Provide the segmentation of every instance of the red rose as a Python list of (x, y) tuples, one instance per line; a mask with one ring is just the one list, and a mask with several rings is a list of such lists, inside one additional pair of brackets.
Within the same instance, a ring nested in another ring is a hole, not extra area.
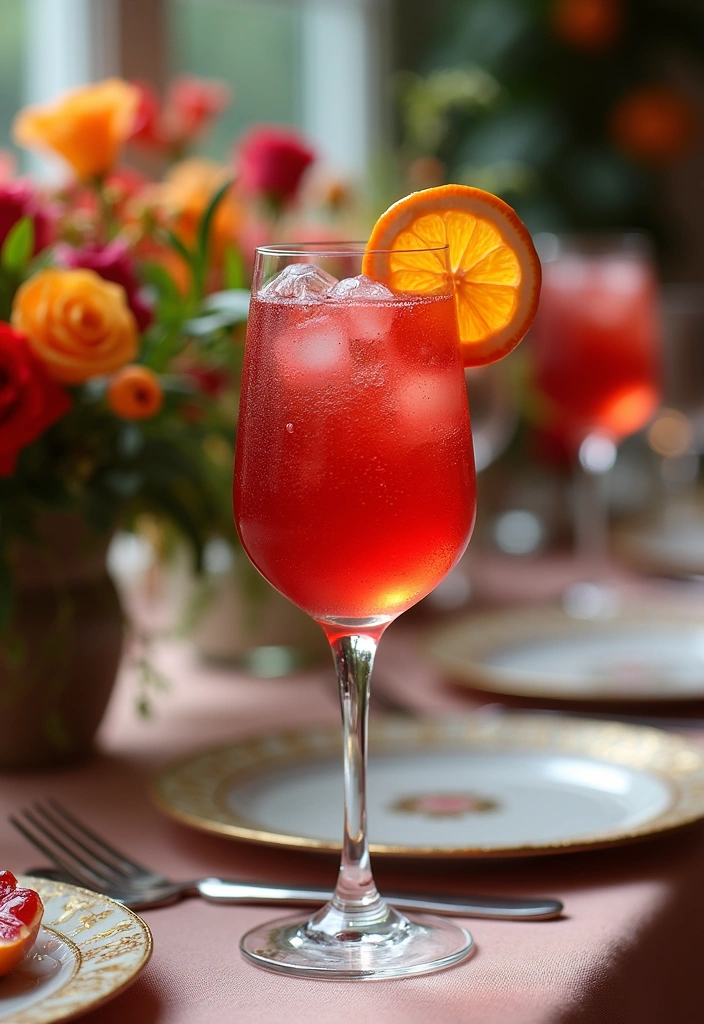
[(62, 417), (72, 405), (68, 394), (59, 384), (49, 377), (43, 365), (34, 355), (24, 335), (14, 330), (9, 324), (0, 322), (0, 476), (9, 476), (13, 473), (19, 452), (38, 437), (52, 424)]
[(227, 84), (219, 81), (200, 79), (193, 76), (179, 76), (170, 83), (163, 106), (152, 86), (144, 82), (134, 83), (140, 91), (140, 103), (131, 140), (154, 149), (178, 152), (204, 132), (216, 117), (226, 109), (230, 102), (231, 92)]
[(245, 134), (240, 141), (236, 153), (236, 163), (240, 183), (244, 190), (257, 195), (261, 195), (277, 203), (290, 203), (297, 195), (304, 172), (315, 159), (315, 154), (306, 144), (301, 136), (293, 130), (266, 126), (257, 126)]
[(159, 124), (160, 114), (160, 101), (158, 95), (148, 82), (136, 81), (132, 83), (139, 90), (139, 100), (132, 133), (130, 141), (142, 143), (146, 146), (159, 148), (164, 145)]
[(183, 143), (191, 140), (202, 134), (214, 119), (227, 108), (231, 100), (231, 93), (229, 87), (221, 81), (200, 79), (193, 76), (180, 76), (171, 81), (168, 90), (163, 115), (166, 129), (175, 141)]
[(186, 376), (190, 378), (200, 393), (212, 398), (216, 398), (220, 396), (226, 388), (228, 384), (228, 375), (224, 370), (216, 368), (200, 366), (192, 366), (185, 370)]
[(23, 217), (28, 216), (32, 218), (34, 223), (34, 250), (35, 254), (48, 246), (53, 239), (53, 216), (48, 206), (39, 199), (31, 183), (21, 180), (12, 180), (0, 184), (0, 246), (14, 225)]
[(146, 330), (153, 320), (152, 310), (142, 297), (140, 285), (129, 248), (124, 239), (117, 238), (106, 244), (89, 243), (77, 249), (64, 245), (57, 247), (56, 256), (60, 265), (69, 269), (87, 269), (92, 270), (104, 279), (122, 286), (126, 293), (128, 303), (137, 322), (140, 332)]

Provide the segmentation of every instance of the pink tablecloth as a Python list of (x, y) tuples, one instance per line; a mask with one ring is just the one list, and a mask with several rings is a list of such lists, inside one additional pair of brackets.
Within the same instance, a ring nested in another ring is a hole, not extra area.
[[(601, 852), (514, 862), (433, 864), (378, 863), (379, 884), (462, 892), (552, 895), (565, 901), (565, 919), (542, 923), (468, 922), (478, 947), (472, 960), (445, 973), (410, 980), (363, 985), (288, 979), (260, 971), (241, 960), (237, 940), (246, 929), (273, 916), (271, 908), (213, 906), (197, 899), (144, 913), (155, 939), (153, 960), (132, 988), (86, 1018), (86, 1024), (289, 1024), (301, 1020), (330, 1024), (345, 1020), (386, 1024), (569, 1024), (693, 1024), (704, 1019), (704, 980), (700, 966), (704, 939), (704, 830), (698, 826), (652, 842)], [(333, 859), (253, 847), (193, 832), (164, 818), (151, 804), (145, 788), (154, 771), (170, 759), (238, 735), (272, 728), (337, 719), (336, 696), (331, 670), (270, 682), (200, 665), (186, 644), (172, 644), (159, 652), (160, 665), (173, 680), (172, 692), (160, 697), (154, 718), (146, 722), (133, 716), (132, 674), (125, 669), (101, 736), (101, 752), (92, 762), (51, 774), (1, 777), (0, 861), (18, 872), (35, 866), (43, 860), (6, 823), (6, 813), (38, 797), (55, 796), (143, 860), (178, 878), (208, 875), (333, 884), (337, 867)], [(414, 642), (408, 626), (388, 636), (390, 655)], [(407, 659), (408, 671), (427, 671), (415, 657)]]

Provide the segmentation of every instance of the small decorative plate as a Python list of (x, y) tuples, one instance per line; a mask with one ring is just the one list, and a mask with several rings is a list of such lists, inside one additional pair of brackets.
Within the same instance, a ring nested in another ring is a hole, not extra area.
[(33, 950), (14, 971), (0, 979), (0, 1021), (9, 1024), (50, 1024), (72, 1020), (105, 1003), (131, 984), (149, 960), (152, 950), (152, 937), (147, 925), (132, 911), (105, 896), (67, 884), (22, 875), (17, 882), (39, 892), (45, 908), (42, 924)]
[(554, 607), (482, 614), (455, 621), (430, 633), (426, 649), (434, 663), (453, 681), (481, 690), (528, 698), (607, 702), (696, 700), (704, 698), (704, 610), (645, 605), (624, 610), (608, 618), (579, 620)]
[[(660, 730), (616, 723), (554, 716), (505, 713), (436, 719), (372, 718), (368, 783), (369, 830), (372, 853), (399, 857), (510, 856), (554, 853), (611, 845), (673, 829), (704, 816), (704, 751)], [(153, 792), (159, 806), (177, 820), (203, 830), (270, 845), (325, 851), (339, 850), (342, 827), (342, 777), (340, 728), (313, 727), (303, 730), (249, 738), (192, 757), (165, 770), (156, 781)]]

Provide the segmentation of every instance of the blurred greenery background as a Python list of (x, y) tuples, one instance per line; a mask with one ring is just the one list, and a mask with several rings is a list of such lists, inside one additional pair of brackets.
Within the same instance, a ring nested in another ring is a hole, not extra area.
[[(532, 231), (637, 227), (650, 231), (656, 239), (666, 278), (704, 280), (704, 212), (700, 184), (704, 177), (704, 3), (700, 0), (432, 0), (334, 0), (335, 4), (384, 13), (383, 79), (374, 100), (383, 112), (384, 133), (377, 136), (366, 188), (372, 219), (384, 203), (412, 189), (451, 180), (471, 183), (495, 192), (515, 206)], [(200, 147), (204, 155), (224, 160), (245, 126), (260, 121), (305, 126), (304, 68), (306, 23), (325, 7), (316, 0), (106, 0), (117, 9), (133, 7), (141, 17), (133, 18), (131, 32), (157, 33), (154, 66), (142, 69), (161, 88), (170, 75), (184, 72), (229, 82), (235, 100)], [(3, 29), (0, 35), (0, 144), (8, 147), (12, 116), (24, 100), (26, 38), (45, 0), (2, 0)], [(129, 36), (121, 42), (126, 65), (134, 48)]]

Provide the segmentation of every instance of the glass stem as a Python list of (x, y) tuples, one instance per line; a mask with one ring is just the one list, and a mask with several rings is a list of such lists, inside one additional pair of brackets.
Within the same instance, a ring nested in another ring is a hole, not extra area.
[(607, 474), (615, 463), (616, 447), (610, 438), (597, 434), (592, 434), (585, 438), (580, 447), (574, 482), (574, 519), (576, 552), (578, 559), (593, 581), (601, 581), (608, 563), (609, 549), (608, 520), (608, 503), (606, 489)]
[(347, 916), (362, 915), (367, 922), (376, 916), (383, 918), (386, 909), (379, 896), (372, 875), (367, 837), (366, 812), (366, 780), (368, 712), (371, 674), (378, 641), (367, 635), (342, 636), (331, 643), (338, 678), (343, 726), (344, 802), (344, 832), (342, 856), (337, 883), (332, 901), (333, 906)]
[(574, 511), (575, 541), (578, 560), (591, 578), (600, 578), (607, 561), (608, 541), (608, 530), (604, 502), (605, 474), (588, 470), (579, 464), (576, 471), (574, 493), (575, 507)]

